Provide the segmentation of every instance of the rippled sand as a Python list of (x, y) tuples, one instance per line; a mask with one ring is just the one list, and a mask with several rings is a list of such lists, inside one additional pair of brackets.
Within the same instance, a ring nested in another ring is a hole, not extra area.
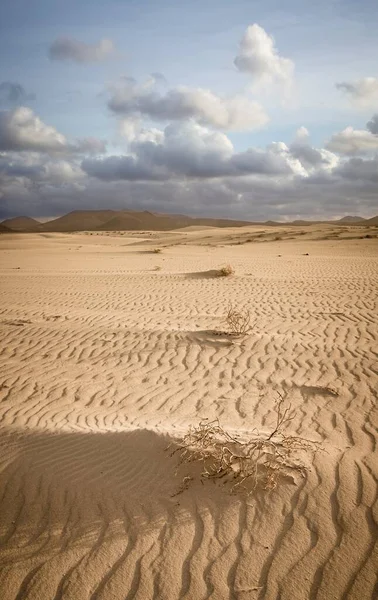
[[(315, 240), (311, 229), (299, 236), (289, 230), (286, 240), (246, 242), (245, 230), (192, 230), (182, 233), (141, 235), (89, 234), (4, 235), (0, 237), (1, 266), (0, 315), (1, 352), (0, 409), (0, 597), (5, 600), (186, 599), (290, 600), (371, 599), (378, 597), (378, 504), (377, 500), (378, 442), (378, 239)], [(225, 429), (247, 433), (256, 428), (264, 435), (274, 427), (278, 392), (296, 412), (286, 431), (320, 443), (320, 450), (305, 457), (307, 477), (281, 482), (273, 492), (257, 489), (250, 495), (230, 495), (228, 486), (195, 482), (179, 495), (182, 474), (176, 475), (177, 457), (166, 452), (166, 446), (204, 418), (218, 418)], [(251, 312), (252, 331), (242, 339), (234, 339), (224, 334), (228, 302)], [(214, 271), (229, 263), (236, 269), (232, 277), (216, 278)]]

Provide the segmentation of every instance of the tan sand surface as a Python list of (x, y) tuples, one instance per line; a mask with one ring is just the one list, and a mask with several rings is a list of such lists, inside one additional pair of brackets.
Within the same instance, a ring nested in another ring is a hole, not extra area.
[[(177, 600), (233, 599), (288, 600), (362, 600), (378, 598), (378, 305), (378, 238), (360, 239), (362, 232), (313, 225), (301, 232), (294, 228), (192, 229), (163, 233), (4, 234), (0, 238), (0, 600)], [(203, 418), (218, 419), (227, 431), (246, 436), (257, 430), (266, 437), (274, 427), (279, 393), (293, 412), (293, 419), (285, 425), (289, 434), (319, 443), (317, 452), (304, 451), (305, 477), (282, 478), (275, 489), (232, 493), (229, 483), (195, 480), (178, 495), (187, 466), (165, 448)], [(252, 330), (243, 338), (228, 337), (224, 320), (229, 302), (251, 314)], [(216, 270), (230, 263), (236, 271), (231, 277), (216, 277)]]

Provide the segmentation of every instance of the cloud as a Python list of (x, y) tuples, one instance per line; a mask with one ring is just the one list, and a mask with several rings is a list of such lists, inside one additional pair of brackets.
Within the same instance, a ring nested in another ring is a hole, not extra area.
[(274, 83), (283, 85), (288, 88), (292, 83), (294, 71), (294, 63), (289, 59), (280, 56), (275, 46), (273, 37), (268, 34), (261, 26), (254, 24), (248, 27), (240, 43), (238, 55), (234, 58), (234, 64), (239, 71), (250, 74), (257, 86), (265, 86)]
[(366, 77), (353, 82), (342, 82), (336, 84), (336, 88), (344, 92), (347, 96), (353, 105), (362, 108), (370, 108), (368, 107), (376, 108), (378, 105), (378, 78), (372, 77)]
[(226, 130), (248, 130), (260, 127), (266, 124), (269, 119), (261, 105), (243, 96), (235, 96), (228, 98), (221, 97), (208, 90), (200, 88), (191, 88), (182, 86), (171, 89), (162, 94), (158, 89), (159, 81), (152, 77), (142, 84), (137, 84), (132, 78), (123, 78), (119, 84), (113, 87), (108, 105), (113, 113), (124, 116), (143, 116), (158, 121), (181, 121), (192, 118), (202, 125), (207, 125)]
[(269, 150), (285, 158), (292, 171), (297, 177), (314, 180), (314, 178), (324, 177), (325, 174), (332, 171), (339, 163), (339, 157), (335, 154), (323, 148), (318, 149), (311, 146), (310, 141), (309, 134), (306, 128), (302, 127), (296, 132), (294, 140), (289, 146), (282, 142), (273, 142), (268, 147)]
[(114, 44), (111, 39), (102, 39), (94, 44), (89, 44), (70, 38), (61, 37), (55, 40), (51, 45), (49, 49), (49, 56), (50, 60), (66, 61), (66, 60), (78, 63), (92, 63), (104, 61), (116, 52)]
[(40, 164), (28, 164), (28, 162), (24, 160), (20, 160), (18, 156), (14, 157), (8, 154), (0, 154), (0, 176), (4, 178), (4, 176), (11, 177), (15, 177), (20, 178), (25, 177), (31, 180), (39, 177), (43, 171), (43, 169)]
[(282, 157), (289, 166), (294, 175), (302, 177), (307, 177), (308, 175), (307, 169), (304, 167), (300, 160), (293, 156), (291, 152), (289, 147), (283, 142), (272, 142), (268, 147), (268, 151), (275, 155)]
[[(25, 177), (15, 177), (0, 181), (0, 218), (22, 214), (34, 216), (52, 216), (79, 209), (130, 209), (169, 212), (178, 212), (200, 216), (221, 216), (230, 218), (256, 220), (284, 220), (300, 218), (330, 218), (358, 213), (362, 216), (371, 216), (377, 213), (376, 200), (377, 183), (363, 178), (354, 178), (351, 173), (350, 178), (338, 175), (320, 179), (309, 184), (309, 178), (251, 176), (205, 179), (186, 179), (180, 178), (161, 181), (105, 181), (95, 178), (84, 177), (75, 181), (68, 180), (61, 183), (45, 180), (31, 181)], [(370, 165), (370, 173), (374, 172), (374, 165)]]
[(321, 153), (318, 149), (313, 148), (309, 145), (302, 144), (296, 143), (290, 144), (290, 151), (293, 157), (298, 159), (302, 164), (309, 166), (315, 166), (319, 165), (324, 161), (323, 157)]
[(16, 150), (53, 151), (64, 151), (67, 147), (67, 139), (54, 128), (43, 123), (40, 118), (36, 116), (30, 108), (24, 107), (20, 107), (10, 111), (4, 111), (0, 112), (0, 150)]
[(54, 157), (46, 157), (46, 155), (33, 152), (23, 152), (22, 154), (15, 152), (7, 152), (5, 153), (0, 153), (0, 174), (3, 178), (8, 177), (26, 178), (33, 182), (42, 182), (52, 184), (64, 184), (82, 179), (85, 175), (77, 163), (64, 158)]
[(65, 136), (57, 131), (54, 127), (45, 124), (30, 108), (24, 107), (19, 107), (15, 109), (7, 111), (0, 111), (0, 151), (29, 151), (55, 153), (78, 153), (91, 154), (105, 151), (105, 142), (92, 138), (77, 141), (73, 143), (69, 143)]
[(0, 106), (9, 107), (20, 105), (35, 99), (35, 94), (28, 94), (22, 85), (14, 82), (5, 81), (0, 84)]
[(167, 180), (174, 178), (215, 178), (256, 174), (273, 175), (289, 174), (291, 170), (285, 159), (277, 154), (252, 149), (239, 153), (235, 153), (231, 142), (225, 134), (213, 131), (192, 122), (170, 124), (158, 135), (148, 136), (145, 130), (130, 143), (130, 154), (125, 156), (114, 156), (101, 159), (85, 159), (81, 167), (91, 176), (110, 181), (123, 179), (132, 181)]
[[(29, 214), (33, 216), (51, 216), (77, 209), (130, 208), (255, 220), (284, 220), (300, 218), (327, 218), (344, 215), (352, 212), (368, 216), (376, 213), (376, 196), (378, 180), (378, 159), (341, 157), (325, 148), (312, 147), (309, 132), (303, 127), (298, 129), (291, 143), (274, 142), (265, 149), (249, 148), (243, 152), (237, 151), (225, 133), (208, 128), (191, 120), (173, 121), (163, 129), (145, 127), (142, 122), (126, 116), (131, 123), (124, 124), (128, 132), (128, 151), (126, 155), (101, 157), (97, 154), (103, 147), (101, 142), (92, 139), (70, 142), (53, 128), (50, 136), (30, 133), (33, 143), (23, 134), (16, 144), (13, 139), (11, 149), (0, 151), (0, 213), (3, 218), (17, 214)], [(64, 151), (50, 150), (57, 142), (56, 137)], [(26, 109), (29, 120), (38, 119), (30, 109)], [(3, 123), (0, 117), (0, 139), (4, 140), (1, 127)], [(43, 133), (46, 126), (42, 123), (40, 128)], [(21, 120), (23, 132), (25, 119)], [(88, 155), (83, 161), (82, 153)]]
[(371, 132), (373, 134), (378, 134), (378, 114), (374, 114), (372, 118), (366, 125), (367, 130)]
[(363, 182), (369, 182), (378, 183), (378, 158), (364, 160), (361, 158), (351, 158), (345, 163), (341, 165), (337, 172), (338, 175), (346, 179), (354, 181), (359, 180)]
[(302, 126), (297, 129), (297, 130), (295, 134), (295, 142), (302, 143), (306, 143), (306, 145), (309, 141), (310, 136), (309, 132), (307, 128), (303, 126)]
[(324, 171), (330, 171), (338, 165), (339, 161), (338, 157), (330, 151), (322, 148), (318, 149), (311, 146), (309, 133), (307, 129), (302, 126), (296, 132), (294, 140), (289, 147), (289, 151), (292, 157), (298, 160), (303, 168), (307, 171), (307, 176), (311, 175), (312, 179), (315, 176), (314, 171), (320, 168)]
[(69, 146), (70, 151), (78, 153), (94, 155), (95, 154), (102, 154), (106, 152), (106, 142), (97, 138), (91, 137), (79, 139), (74, 143)]
[[(355, 154), (372, 152), (378, 150), (378, 136), (367, 130), (357, 130), (350, 126), (342, 131), (333, 135), (326, 145), (326, 148), (334, 152), (342, 154)], [(374, 122), (370, 122), (374, 126)]]

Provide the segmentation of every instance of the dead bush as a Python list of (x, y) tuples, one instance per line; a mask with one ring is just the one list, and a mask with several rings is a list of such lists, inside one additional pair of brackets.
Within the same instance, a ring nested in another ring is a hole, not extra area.
[(249, 332), (251, 328), (250, 321), (250, 314), (249, 310), (236, 310), (230, 302), (228, 307), (228, 311), (225, 320), (228, 326), (230, 334), (237, 336), (245, 335)]
[(232, 266), (228, 264), (224, 266), (219, 269), (219, 276), (224, 277), (226, 277), (234, 274), (235, 271), (234, 270)]
[[(232, 435), (221, 426), (218, 419), (212, 421), (202, 420), (197, 427), (191, 428), (171, 454), (179, 453), (179, 464), (196, 463), (201, 463), (200, 480), (221, 480), (231, 483), (231, 493), (241, 490), (250, 494), (258, 487), (267, 490), (276, 488), (280, 478), (288, 477), (295, 482), (295, 473), (305, 478), (306, 468), (299, 458), (303, 451), (315, 451), (318, 447), (318, 442), (309, 441), (300, 436), (295, 436), (285, 433), (286, 426), (295, 417), (290, 405), (283, 410), (284, 397), (280, 396), (275, 408), (276, 412), (276, 421), (274, 429), (268, 434), (261, 434), (254, 429), (250, 438), (246, 440), (236, 435)], [(186, 489), (193, 477), (187, 474), (183, 480), (183, 484), (176, 493), (180, 493)]]

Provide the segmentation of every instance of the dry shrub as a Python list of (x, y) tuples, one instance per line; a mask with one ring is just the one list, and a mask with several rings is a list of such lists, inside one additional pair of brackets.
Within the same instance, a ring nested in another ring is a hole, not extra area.
[(162, 249), (160, 248), (156, 248), (152, 251), (156, 254), (160, 254), (162, 251)]
[(250, 320), (250, 314), (249, 310), (236, 310), (230, 302), (225, 320), (229, 328), (229, 333), (236, 336), (246, 335), (251, 329)]
[(231, 275), (235, 272), (232, 266), (228, 264), (219, 269), (219, 276), (224, 277), (230, 276)]
[[(315, 451), (318, 447), (318, 442), (309, 441), (299, 436), (287, 435), (284, 431), (288, 423), (294, 418), (294, 414), (290, 406), (283, 410), (284, 399), (281, 395), (276, 407), (276, 423), (274, 429), (269, 435), (259, 434), (258, 430), (253, 430), (253, 435), (247, 440), (242, 440), (226, 431), (220, 424), (218, 418), (212, 421), (202, 420), (197, 427), (191, 428), (171, 454), (179, 453), (181, 463), (201, 463), (202, 467), (200, 475), (201, 480), (221, 480), (231, 483), (231, 494), (241, 489), (250, 494), (258, 487), (267, 490), (275, 489), (281, 477), (289, 477), (295, 482), (295, 472), (305, 478), (306, 468), (300, 460), (300, 454), (304, 451)], [(187, 475), (184, 479), (177, 493), (184, 491), (194, 477)]]

